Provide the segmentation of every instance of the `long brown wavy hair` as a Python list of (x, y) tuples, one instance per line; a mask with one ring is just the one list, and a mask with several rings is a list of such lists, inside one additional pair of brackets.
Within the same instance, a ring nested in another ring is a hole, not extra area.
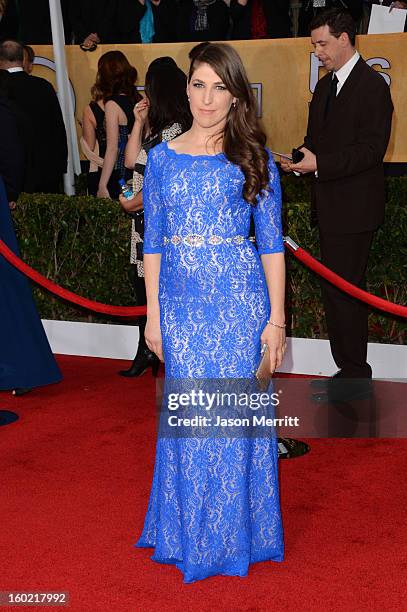
[(190, 53), (191, 63), (188, 78), (189, 83), (198, 64), (205, 63), (209, 65), (219, 77), (233, 97), (237, 99), (236, 105), (232, 106), (227, 116), (225, 128), (218, 136), (218, 140), (223, 140), (223, 152), (228, 160), (240, 166), (245, 178), (243, 189), (243, 197), (249, 203), (255, 205), (259, 195), (269, 188), (268, 154), (265, 148), (266, 140), (266, 135), (260, 127), (256, 115), (256, 105), (254, 96), (243, 65), (239, 55), (230, 45), (222, 43), (200, 43)]
[(104, 53), (99, 59), (98, 64), (98, 70), (95, 84), (92, 87), (91, 92), (92, 100), (97, 101), (102, 100), (105, 102), (109, 97), (121, 94), (125, 94), (135, 103), (138, 97), (135, 85), (138, 76), (136, 68), (131, 66), (124, 54), (120, 51), (115, 50)]

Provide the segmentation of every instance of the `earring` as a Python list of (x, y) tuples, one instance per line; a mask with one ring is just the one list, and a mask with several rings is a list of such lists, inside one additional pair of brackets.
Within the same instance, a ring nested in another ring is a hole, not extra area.
[(232, 102), (232, 108), (235, 109), (237, 105), (236, 101)]

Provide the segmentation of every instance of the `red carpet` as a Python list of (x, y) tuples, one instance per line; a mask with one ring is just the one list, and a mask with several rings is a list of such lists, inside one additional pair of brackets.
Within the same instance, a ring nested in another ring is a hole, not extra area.
[(19, 422), (1, 428), (1, 523), (0, 534), (1, 566), (0, 591), (70, 591), (70, 610), (81, 612), (188, 611), (304, 611), (405, 610), (407, 564), (406, 485), (407, 445), (405, 440), (311, 440), (312, 452), (303, 458), (281, 461), (282, 504), (286, 542), (286, 561), (281, 564), (263, 563), (252, 566), (247, 579), (218, 577), (185, 586), (177, 569), (152, 563), (150, 550), (132, 548), (142, 528), (150, 487), (155, 449), (154, 382), (150, 375), (129, 381), (115, 375), (124, 362), (87, 358), (59, 357), (65, 379), (63, 383), (34, 392), (22, 398), (12, 398), (9, 393), (0, 393), (0, 408), (19, 412)]

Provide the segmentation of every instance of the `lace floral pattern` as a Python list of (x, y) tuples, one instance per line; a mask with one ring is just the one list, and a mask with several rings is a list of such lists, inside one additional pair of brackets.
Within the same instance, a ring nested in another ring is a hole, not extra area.
[[(260, 335), (270, 314), (268, 293), (259, 254), (283, 251), (281, 224), (281, 194), (278, 173), (270, 155), (270, 188), (253, 208), (242, 199), (243, 173), (223, 155), (195, 157), (176, 153), (163, 142), (150, 152), (145, 175), (143, 196), (145, 215), (144, 253), (161, 253), (159, 300), (167, 383), (173, 379), (215, 379), (252, 378), (260, 356)], [(280, 561), (283, 557), (283, 538), (279, 503), (276, 438), (273, 434), (267, 438), (158, 438), (152, 490), (143, 532), (137, 546), (155, 547), (153, 559), (165, 563), (174, 563), (184, 574), (184, 581), (190, 582), (217, 574), (245, 576), (251, 562), (270, 560)], [(253, 213), (258, 251), (247, 238)], [(188, 244), (188, 236), (204, 236), (204, 240)], [(226, 241), (232, 236), (244, 236), (242, 241)], [(181, 237), (181, 241), (171, 242), (171, 236)], [(217, 235), (223, 240), (210, 240)]]

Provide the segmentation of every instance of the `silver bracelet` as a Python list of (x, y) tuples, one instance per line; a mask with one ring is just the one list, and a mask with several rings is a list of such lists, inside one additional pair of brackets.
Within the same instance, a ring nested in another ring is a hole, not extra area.
[(281, 325), (274, 322), (275, 321), (269, 320), (268, 319), (267, 324), (268, 324), (272, 326), (276, 327), (280, 329), (285, 329), (286, 325), (286, 324)]

